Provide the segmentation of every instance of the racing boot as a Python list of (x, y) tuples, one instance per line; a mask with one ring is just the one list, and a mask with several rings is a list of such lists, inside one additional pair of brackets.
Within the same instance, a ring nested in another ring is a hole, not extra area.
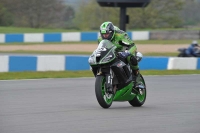
[(134, 84), (133, 91), (131, 92), (136, 93), (134, 92), (139, 93), (142, 95), (143, 93), (143, 91), (145, 88), (144, 84), (140, 81), (140, 75), (139, 70), (134, 70), (132, 71), (133, 81)]

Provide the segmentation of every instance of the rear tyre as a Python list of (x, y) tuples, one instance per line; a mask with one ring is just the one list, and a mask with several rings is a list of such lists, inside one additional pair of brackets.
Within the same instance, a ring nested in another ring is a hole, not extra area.
[(178, 54), (178, 57), (185, 57), (183, 53), (179, 53), (181, 54)]
[(129, 101), (130, 104), (135, 107), (139, 107), (143, 105), (145, 102), (147, 93), (146, 89), (146, 85), (143, 77), (140, 73), (140, 78), (142, 83), (144, 84), (145, 88), (143, 90), (143, 94), (138, 93), (135, 97), (134, 99)]
[(113, 94), (108, 93), (105, 87), (106, 79), (104, 76), (96, 76), (95, 87), (95, 92), (97, 100), (99, 104), (102, 108), (108, 108), (112, 105), (113, 99)]

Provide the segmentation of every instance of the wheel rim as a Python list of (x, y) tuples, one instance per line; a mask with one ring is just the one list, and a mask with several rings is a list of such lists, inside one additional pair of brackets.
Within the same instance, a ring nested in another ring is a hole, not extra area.
[(111, 104), (113, 100), (112, 101), (113, 97), (113, 94), (110, 94), (106, 92), (105, 82), (105, 78), (103, 78), (102, 82), (102, 86), (101, 91), (102, 89), (102, 95), (104, 99), (104, 100), (107, 104)]
[(138, 93), (137, 97), (138, 101), (143, 102), (146, 98), (146, 86), (144, 82), (144, 81), (141, 82), (144, 84), (145, 88), (143, 91), (143, 94)]
[(144, 89), (143, 92), (142, 96), (140, 93), (137, 95), (137, 99), (141, 102), (143, 102), (145, 100), (146, 94), (146, 89)]

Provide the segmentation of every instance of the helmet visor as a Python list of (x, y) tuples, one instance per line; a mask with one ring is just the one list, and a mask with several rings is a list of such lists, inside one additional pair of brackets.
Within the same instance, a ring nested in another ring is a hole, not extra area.
[(102, 31), (101, 34), (103, 39), (110, 39), (110, 38), (112, 35), (112, 31), (107, 31), (109, 30), (105, 31)]
[(110, 34), (111, 33), (104, 33), (106, 34), (102, 34), (103, 38), (108, 39)]

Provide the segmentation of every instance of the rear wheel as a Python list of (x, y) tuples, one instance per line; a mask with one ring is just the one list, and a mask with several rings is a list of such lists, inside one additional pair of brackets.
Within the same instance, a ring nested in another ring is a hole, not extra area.
[(136, 107), (138, 107), (142, 106), (145, 102), (147, 93), (146, 89), (146, 85), (143, 77), (140, 73), (140, 79), (143, 84), (144, 84), (145, 88), (144, 87), (143, 92), (141, 95), (138, 91), (138, 93), (134, 99), (128, 102), (133, 106)]
[(183, 53), (179, 53), (178, 56), (179, 57), (184, 57), (184, 54)]
[(113, 99), (113, 94), (108, 93), (105, 87), (106, 79), (104, 76), (98, 76), (96, 77), (95, 88), (95, 92), (97, 100), (100, 106), (104, 108), (108, 108), (112, 105)]

